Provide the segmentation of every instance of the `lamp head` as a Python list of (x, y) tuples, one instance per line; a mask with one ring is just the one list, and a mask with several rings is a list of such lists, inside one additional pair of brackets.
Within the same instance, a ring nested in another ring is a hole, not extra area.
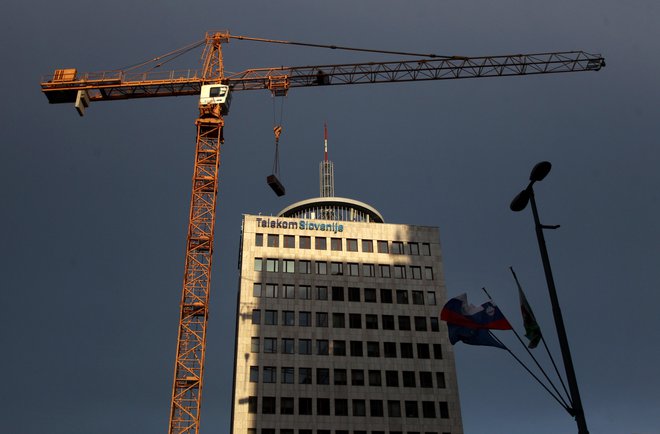
[(550, 162), (546, 161), (543, 161), (536, 164), (531, 171), (529, 180), (532, 182), (540, 181), (544, 179), (550, 171), (552, 166)]
[(520, 192), (512, 201), (510, 204), (510, 209), (515, 212), (521, 211), (525, 209), (529, 201), (530, 197), (529, 190), (525, 189)]

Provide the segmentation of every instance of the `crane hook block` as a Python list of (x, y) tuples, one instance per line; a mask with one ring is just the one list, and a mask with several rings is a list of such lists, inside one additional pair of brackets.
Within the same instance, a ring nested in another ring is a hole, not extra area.
[(279, 197), (284, 195), (285, 193), (285, 188), (281, 182), (279, 180), (275, 174), (274, 174), (267, 176), (267, 183), (276, 194)]
[(278, 125), (273, 128), (276, 142), (278, 142), (282, 131), (282, 126), (280, 125)]

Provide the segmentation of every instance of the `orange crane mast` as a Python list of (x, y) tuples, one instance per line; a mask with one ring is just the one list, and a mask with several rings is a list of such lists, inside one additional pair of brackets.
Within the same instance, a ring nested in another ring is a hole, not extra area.
[[(321, 86), (528, 75), (588, 71), (598, 71), (606, 65), (603, 56), (577, 51), (478, 57), (446, 56), (360, 49), (235, 36), (222, 31), (207, 33), (204, 40), (185, 48), (190, 49), (203, 45), (202, 70), (159, 71), (135, 72), (129, 69), (79, 74), (76, 69), (59, 69), (41, 81), (41, 88), (50, 103), (74, 103), (81, 117), (91, 102), (140, 98), (191, 95), (200, 95), (199, 116), (195, 121), (197, 134), (179, 325), (168, 434), (198, 434), (202, 393), (214, 235), (220, 153), (223, 138), (224, 118), (228, 112), (232, 93), (237, 91), (267, 89), (276, 96), (285, 95), (290, 88)], [(225, 75), (221, 47), (231, 39), (416, 56), (414, 60), (403, 61), (249, 69), (235, 74)], [(180, 54), (184, 49), (153, 60), (160, 60), (174, 54)]]

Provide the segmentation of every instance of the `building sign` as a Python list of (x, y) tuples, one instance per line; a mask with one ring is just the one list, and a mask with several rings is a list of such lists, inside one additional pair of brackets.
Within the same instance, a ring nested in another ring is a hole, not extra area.
[(326, 231), (336, 233), (343, 232), (344, 228), (343, 224), (332, 222), (321, 223), (314, 221), (301, 220), (298, 222), (291, 222), (286, 220), (276, 219), (267, 219), (256, 217), (257, 227), (280, 229), (294, 229), (307, 230)]

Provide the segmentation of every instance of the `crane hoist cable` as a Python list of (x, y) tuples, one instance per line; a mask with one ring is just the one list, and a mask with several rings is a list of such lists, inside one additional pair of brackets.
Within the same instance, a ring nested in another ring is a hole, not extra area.
[[(273, 131), (275, 139), (275, 152), (273, 164), (272, 174), (267, 177), (267, 183), (279, 197), (285, 194), (285, 189), (280, 180), (279, 149), (279, 143), (281, 134), (283, 130), (283, 120), (284, 102), (285, 96), (277, 96), (273, 95)], [(279, 114), (277, 111), (277, 106), (276, 99), (280, 98)]]

